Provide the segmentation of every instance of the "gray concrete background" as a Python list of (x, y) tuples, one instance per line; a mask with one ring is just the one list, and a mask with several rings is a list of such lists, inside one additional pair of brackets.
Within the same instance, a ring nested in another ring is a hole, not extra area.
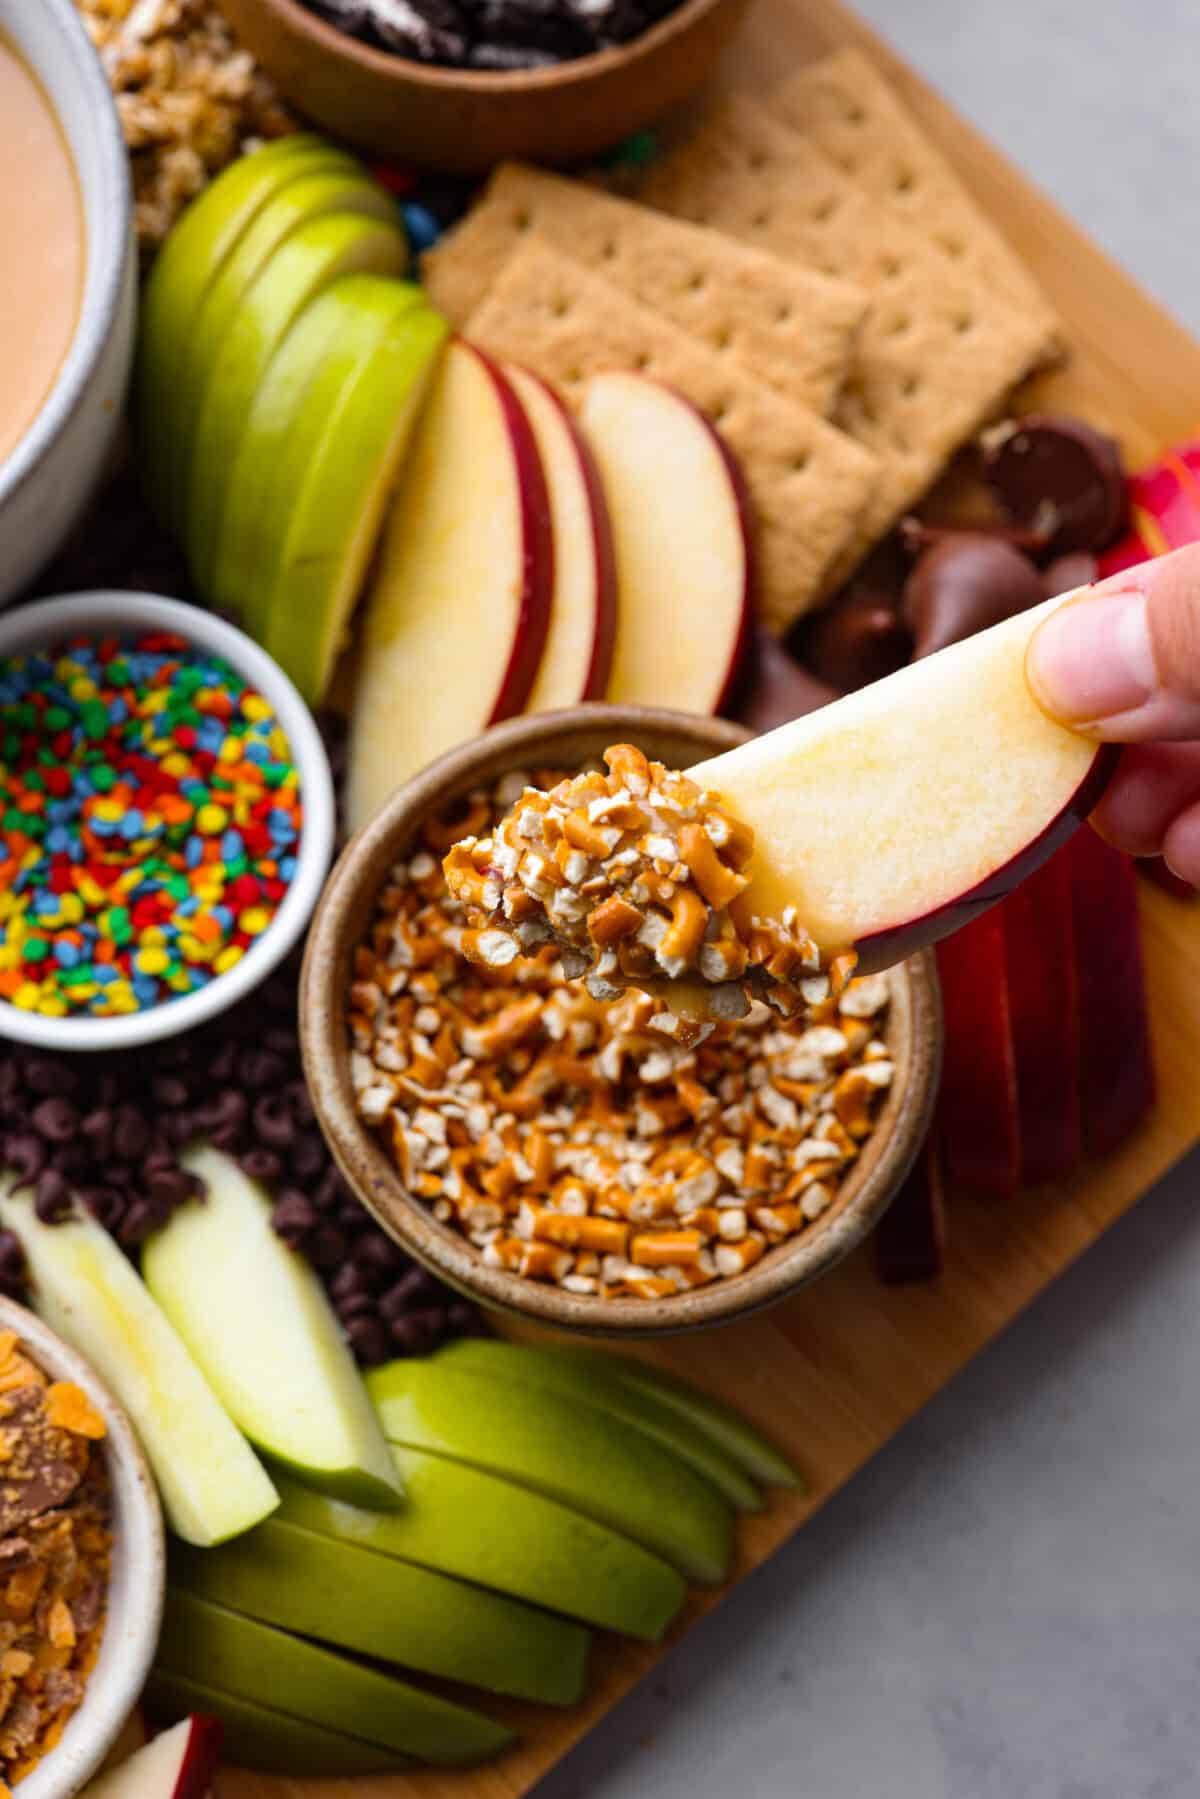
[[(793, 1799), (1196, 1799), (1200, 1783), (1200, 1156), (1173, 1174), (868, 1467), (845, 1492), (711, 1618), (538, 1789), (538, 1799)], [(1011, 0), (999, 7), (958, 0), (858, 0), (870, 20), (1169, 307), (1200, 331), (1200, 10), (1181, 0)]]

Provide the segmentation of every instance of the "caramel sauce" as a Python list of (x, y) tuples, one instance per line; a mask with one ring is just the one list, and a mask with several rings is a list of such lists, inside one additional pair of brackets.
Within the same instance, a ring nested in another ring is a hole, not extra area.
[(48, 395), (73, 339), (80, 310), (86, 250), (81, 198), (66, 140), (46, 94), (11, 44), (0, 34), (0, 464), (16, 446)]

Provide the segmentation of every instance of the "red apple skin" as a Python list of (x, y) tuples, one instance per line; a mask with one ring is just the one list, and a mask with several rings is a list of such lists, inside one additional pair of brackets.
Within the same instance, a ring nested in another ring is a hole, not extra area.
[(555, 409), (570, 437), (588, 498), (593, 537), (593, 547), (596, 576), (596, 608), (592, 653), (580, 702), (603, 699), (608, 683), (616, 639), (618, 596), (616, 561), (609, 509), (595, 458), (576, 421), (556, 390), (540, 376), (522, 365), (522, 373), (541, 390)]
[(898, 963), (920, 950), (940, 942), (1005, 898), (1020, 883), (1042, 866), (1079, 828), (1095, 808), (1113, 776), (1121, 751), (1121, 745), (1100, 744), (1083, 781), (1056, 817), (1030, 843), (968, 891), (921, 917), (874, 932), (856, 945), (859, 972), (872, 972)]
[(185, 1754), (171, 1799), (203, 1799), (208, 1792), (217, 1768), (223, 1740), (223, 1727), (219, 1719), (207, 1714), (192, 1714), (189, 1719), (191, 1727)]
[(1011, 893), (1000, 909), (1005, 932), (1009, 1011), (1017, 1084), (1022, 1185), (1031, 1185), (1065, 1177), (1077, 1167), (1083, 1155), (1077, 1072), (1080, 1053), (1079, 988), (1068, 853), (1064, 848)]
[(509, 662), (502, 676), (486, 724), (492, 724), (521, 712), (531, 691), (548, 634), (554, 583), (554, 544), (548, 494), (534, 434), (518, 396), (495, 362), (472, 344), (458, 338), (459, 345), (474, 355), (493, 384), (508, 433), (516, 466), (524, 560), (523, 586)]
[(1005, 933), (1001, 915), (993, 910), (976, 917), (936, 947), (945, 1026), (943, 1066), (936, 1118), (947, 1180), (1003, 1200), (1016, 1191), (1020, 1170), (1019, 1107), (1008, 1003)]
[(734, 493), (737, 517), (743, 545), (746, 571), (739, 622), (723, 684), (710, 709), (713, 715), (720, 715), (730, 703), (750, 645), (757, 599), (758, 577), (754, 514), (748, 488), (739, 462), (717, 427), (685, 394), (671, 385), (670, 391), (698, 419), (715, 444)]
[(876, 1233), (877, 1267), (881, 1281), (889, 1285), (917, 1283), (935, 1278), (943, 1268), (945, 1246), (945, 1211), (940, 1149), (934, 1133), (929, 1134), (907, 1178), (881, 1220)]
[(1089, 829), (1078, 832), (1068, 850), (1079, 987), (1080, 1029), (1079, 1085), (1084, 1151), (1089, 1156), (1110, 1153), (1132, 1132), (1155, 1103), (1155, 1078), (1143, 965), (1136, 878), (1132, 862)]

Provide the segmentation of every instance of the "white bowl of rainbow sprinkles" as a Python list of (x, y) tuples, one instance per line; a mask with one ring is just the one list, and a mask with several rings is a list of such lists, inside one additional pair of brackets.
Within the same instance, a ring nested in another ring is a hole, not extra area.
[(336, 833), (330, 766), (315, 721), (294, 686), (272, 658), (242, 632), (211, 613), (170, 598), (119, 591), (97, 591), (30, 603), (0, 616), (0, 1036), (56, 1050), (109, 1050), (135, 1047), (200, 1025), (244, 997), (285, 957), (305, 929), (327, 872)]

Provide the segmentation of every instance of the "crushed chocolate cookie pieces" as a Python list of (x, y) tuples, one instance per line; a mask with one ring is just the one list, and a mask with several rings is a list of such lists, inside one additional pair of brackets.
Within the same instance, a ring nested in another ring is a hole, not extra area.
[(10, 1787), (23, 1777), (57, 1741), (66, 1722), (81, 1702), (103, 1629), (111, 1550), (109, 1482), (100, 1444), (105, 1436), (105, 1422), (85, 1393), (71, 1382), (50, 1381), (24, 1349), (14, 1331), (0, 1332), (0, 1776)]

